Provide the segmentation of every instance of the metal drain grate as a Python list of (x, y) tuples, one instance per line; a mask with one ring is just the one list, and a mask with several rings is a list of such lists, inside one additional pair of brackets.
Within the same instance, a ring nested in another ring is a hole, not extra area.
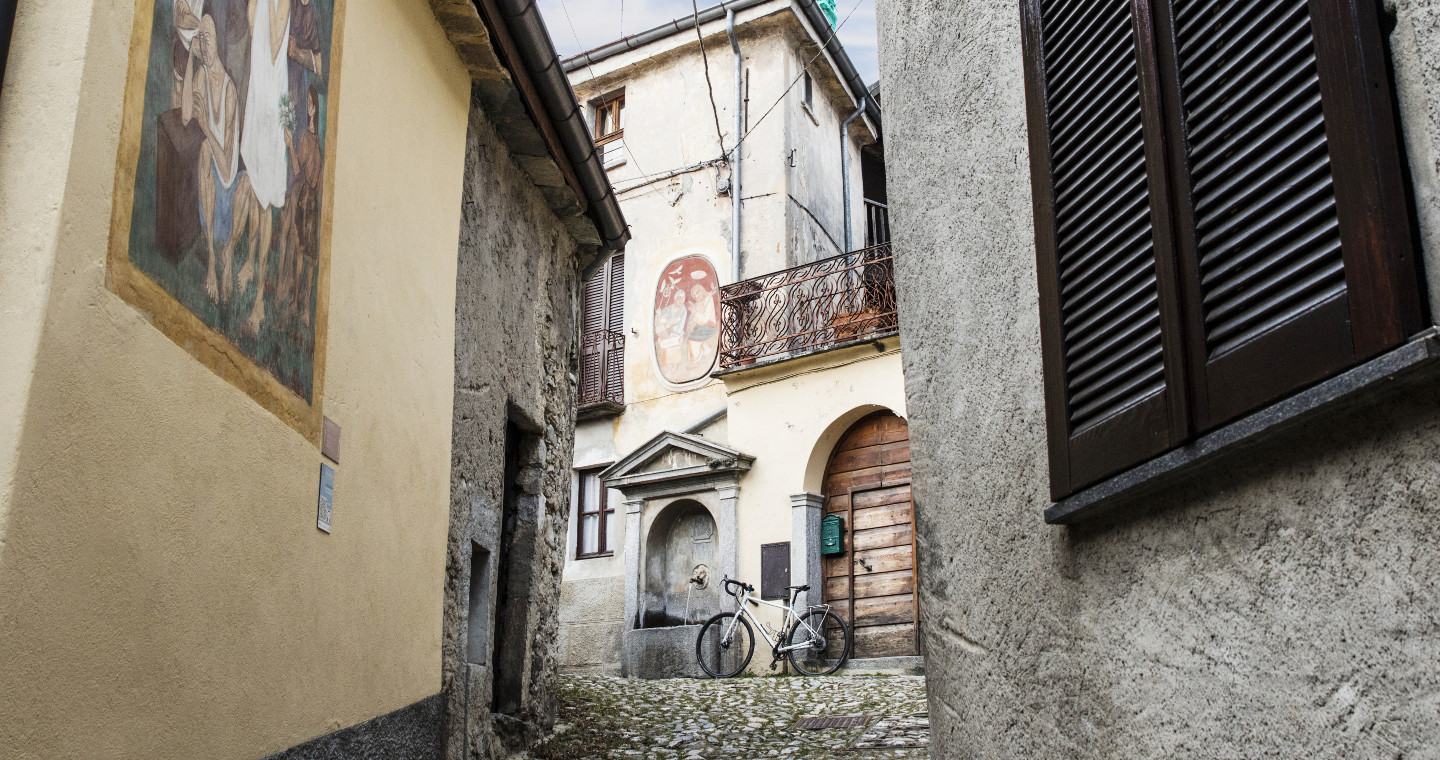
[(797, 728), (814, 730), (838, 728), (853, 728), (866, 726), (870, 716), (856, 715), (854, 716), (834, 716), (814, 717), (802, 719), (796, 724)]

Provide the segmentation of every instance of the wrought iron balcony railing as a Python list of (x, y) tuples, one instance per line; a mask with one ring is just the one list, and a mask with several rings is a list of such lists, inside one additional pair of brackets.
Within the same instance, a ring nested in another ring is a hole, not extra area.
[(625, 341), (623, 333), (610, 330), (588, 330), (581, 335), (579, 407), (583, 407), (601, 404), (623, 404), (624, 349)]
[(832, 347), (897, 331), (898, 325), (891, 247), (886, 243), (722, 287), (720, 366), (722, 370), (748, 365), (757, 360), (785, 355), (789, 358), (822, 351)]
[(888, 208), (886, 204), (881, 203), (865, 198), (864, 203), (866, 214), (866, 246), (871, 247), (890, 242), (890, 234)]

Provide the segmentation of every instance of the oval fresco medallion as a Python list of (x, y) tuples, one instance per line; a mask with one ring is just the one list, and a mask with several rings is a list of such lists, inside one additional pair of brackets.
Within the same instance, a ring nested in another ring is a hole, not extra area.
[(704, 257), (689, 256), (672, 261), (662, 273), (656, 288), (653, 328), (653, 342), (657, 366), (663, 378), (673, 384), (689, 383), (705, 377), (713, 367), (718, 352), (720, 299), (718, 280), (713, 267)]

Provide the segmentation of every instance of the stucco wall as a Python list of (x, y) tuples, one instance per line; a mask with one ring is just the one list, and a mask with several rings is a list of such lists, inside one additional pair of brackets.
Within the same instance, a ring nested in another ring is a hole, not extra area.
[[(883, 408), (906, 417), (903, 376), (898, 341), (890, 337), (881, 351), (869, 344), (787, 362), (725, 378), (729, 392), (728, 422), (732, 447), (756, 457), (751, 470), (742, 478), (738, 518), (738, 578), (759, 587), (761, 580), (760, 545), (792, 540), (791, 496), (805, 492), (821, 493), (825, 468), (835, 443), (857, 419)], [(783, 620), (771, 607), (756, 611), (777, 625)], [(818, 604), (820, 584), (807, 580), (817, 591), (807, 599)], [(760, 673), (768, 662), (751, 664)], [(799, 568), (791, 567), (792, 579)]]
[[(719, 157), (716, 120), (727, 147), (734, 146), (734, 62), (723, 19), (702, 26), (712, 91), (705, 87), (707, 73), (693, 29), (569, 73), (582, 104), (624, 90), (626, 163), (608, 171), (634, 235), (626, 250), (625, 317), (625, 414), (612, 419), (583, 422), (577, 427), (576, 468), (612, 463), (665, 430), (680, 431), (727, 405), (725, 384), (712, 378), (677, 386), (660, 378), (652, 338), (655, 289), (662, 271), (677, 257), (700, 254), (712, 263), (722, 284), (731, 282), (731, 199), (716, 193), (717, 179), (728, 175), (709, 166), (649, 183), (645, 178)], [(829, 65), (789, 4), (775, 1), (737, 14), (737, 36), (748, 75), (748, 134), (742, 147), (742, 278), (750, 278), (837, 253), (844, 243), (839, 124), (853, 109)], [(619, 667), (619, 650), (608, 646), (623, 620), (624, 516), (617, 491), (611, 494), (617, 511), (609, 527), (613, 557), (575, 560), (574, 511), (567, 540), (563, 612), (565, 666), (578, 668)], [(847, 401), (819, 395), (783, 395), (756, 405), (789, 419), (798, 398), (827, 399), (815, 405), (819, 416), (843, 414)], [(863, 240), (863, 207), (857, 130), (851, 135), (855, 240)], [(812, 114), (802, 111), (803, 83), (788, 89), (808, 61), (815, 78)], [(772, 526), (786, 535), (766, 541), (789, 540), (788, 492), (775, 501), (785, 507)], [(758, 578), (758, 544), (747, 544), (742, 516), (741, 561), (753, 553), (751, 575)], [(736, 429), (722, 422), (703, 434), (725, 444)], [(884, 392), (898, 399), (902, 383), (897, 359)], [(781, 446), (783, 461), (771, 466), (783, 469), (794, 457)], [(741, 513), (752, 496), (742, 488)], [(774, 530), (762, 529), (752, 537), (770, 536)]]
[[(1309, 758), (1440, 757), (1438, 601), (1433, 590), (1440, 579), (1440, 532), (1431, 513), (1440, 492), (1440, 394), (1432, 385), (1296, 431), (1205, 476), (1167, 488), (1106, 520), (1073, 528), (1047, 526), (1041, 517), (1048, 498), (1037, 294), (1017, 6), (1011, 2), (903, 0), (878, 6), (888, 136), (888, 166), (913, 452), (934, 756), (952, 758), (1304, 757)], [(1432, 94), (1435, 21), (1430, 3), (1414, 3), (1399, 26), (1413, 35), (1402, 66), (1420, 85), (1408, 91), (1406, 128), (1417, 178), (1435, 175), (1433, 152), (1416, 151), (1416, 140), (1433, 143)], [(1420, 190), (1422, 210), (1434, 206), (1433, 182)]]
[[(505, 149), (479, 102), (472, 106), (465, 164), (465, 188), (457, 279), (453, 451), (445, 609), (445, 684), (451, 723), (447, 757), (462, 758), (467, 745), (481, 757), (501, 757), (536, 739), (555, 719), (554, 679), (558, 665), (558, 603), (570, 498), (575, 404), (575, 316), (579, 253), (577, 246)], [(495, 651), (494, 633), (504, 621), (497, 606), (478, 611), (488, 615), (487, 655), (478, 657), (466, 645), (469, 627), (484, 623), (470, 616), (472, 552), (475, 545), (491, 553), (490, 600), (499, 599), (506, 424), (518, 426), (534, 445), (523, 454), (515, 488), (522, 494), (516, 512), (521, 528), (508, 554), (515, 562), (509, 577), (527, 576), (529, 603), (511, 622), (522, 631), (523, 650), (504, 653), (522, 671), (520, 706), (503, 719), (491, 716), (493, 670), (504, 657)]]
[(13, 479), (0, 481), (0, 662), (0, 753), (9, 758), (255, 758), (410, 704), (440, 691), (441, 622), (449, 496), (455, 260), (470, 82), (427, 5), (419, 1), (351, 2), (346, 15), (339, 110), (324, 412), (343, 427), (332, 536), (315, 529), (319, 449), (198, 362), (105, 287), (105, 262), (133, 2), (27, 2), (20, 14), (0, 111), (0, 230), (1, 334), (0, 463), (13, 462)]

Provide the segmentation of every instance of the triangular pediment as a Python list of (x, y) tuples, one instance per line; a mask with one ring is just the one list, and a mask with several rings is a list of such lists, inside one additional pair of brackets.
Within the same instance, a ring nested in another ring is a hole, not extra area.
[(623, 482), (652, 482), (710, 472), (747, 471), (755, 458), (696, 435), (665, 431), (645, 443), (601, 473), (600, 477), (613, 487)]

